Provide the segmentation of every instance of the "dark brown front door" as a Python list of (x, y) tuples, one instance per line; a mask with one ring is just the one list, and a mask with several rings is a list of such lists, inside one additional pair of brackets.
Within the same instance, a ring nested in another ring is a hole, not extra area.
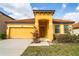
[(45, 21), (41, 21), (43, 20), (39, 21), (39, 29), (40, 37), (46, 37), (47, 33), (47, 23), (49, 22)]
[(42, 27), (39, 27), (40, 37), (45, 37), (45, 33), (46, 35), (45, 30), (46, 30), (44, 26), (40, 26)]

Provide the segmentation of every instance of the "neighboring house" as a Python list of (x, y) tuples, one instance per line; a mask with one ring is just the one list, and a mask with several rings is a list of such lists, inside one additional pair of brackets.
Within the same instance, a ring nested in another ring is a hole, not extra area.
[(79, 22), (77, 23), (75, 23), (71, 26), (73, 26), (73, 34), (74, 34), (78, 35), (79, 33)]
[(6, 27), (7, 29), (5, 21), (8, 20), (15, 20), (12, 18), (0, 11), (0, 32), (6, 32)]
[(53, 39), (53, 34), (57, 34), (55, 33), (60, 34), (64, 34), (67, 32), (65, 31), (68, 27), (69, 26), (73, 26), (71, 25), (75, 22), (73, 21), (65, 20), (57, 19), (53, 19), (52, 16), (53, 15), (55, 11), (53, 10), (33, 10), (35, 17), (36, 18), (26, 19), (18, 20), (14, 20), (6, 21), (7, 25), (7, 38), (18, 39), (24, 39), (29, 38), (27, 39), (33, 38), (32, 32), (34, 31), (34, 26), (37, 28), (40, 34), (40, 37), (45, 38), (47, 38), (47, 41), (52, 41)]

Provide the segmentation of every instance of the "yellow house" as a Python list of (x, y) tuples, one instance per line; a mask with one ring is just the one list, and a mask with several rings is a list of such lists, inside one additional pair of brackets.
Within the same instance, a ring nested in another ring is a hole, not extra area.
[(73, 26), (71, 25), (75, 22), (73, 21), (65, 20), (57, 19), (53, 19), (52, 16), (53, 15), (55, 11), (53, 10), (33, 10), (35, 18), (27, 19), (18, 20), (14, 20), (6, 21), (7, 25), (7, 38), (14, 39), (24, 39), (29, 38), (27, 39), (33, 38), (32, 32), (34, 31), (34, 27), (35, 25), (38, 30), (40, 34), (40, 38), (47, 38), (47, 41), (52, 41), (53, 39), (53, 34), (62, 34), (66, 33), (65, 28), (68, 28), (68, 26)]

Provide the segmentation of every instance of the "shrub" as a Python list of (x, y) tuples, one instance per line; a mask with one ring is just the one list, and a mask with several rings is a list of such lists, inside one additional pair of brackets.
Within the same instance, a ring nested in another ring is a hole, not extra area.
[(56, 36), (57, 35), (53, 34), (53, 40), (56, 40)]
[(71, 38), (74, 43), (77, 42), (77, 35), (73, 34)]
[(6, 38), (6, 34), (5, 33), (1, 33), (0, 31), (0, 39), (5, 39)]
[(39, 31), (38, 31), (36, 27), (34, 27), (35, 31), (31, 34), (33, 34), (33, 42), (36, 43), (40, 43), (39, 37), (40, 37)]
[(35, 43), (39, 43), (40, 42), (39, 38), (39, 34), (36, 30), (33, 34), (33, 42)]
[(79, 35), (75, 35), (72, 30), (71, 28), (66, 30), (67, 33), (65, 34), (57, 34), (53, 37), (55, 37), (55, 41), (59, 42), (60, 43), (70, 43), (68, 42), (74, 43), (79, 42)]
[(73, 43), (77, 41), (77, 36), (76, 35), (66, 34), (60, 34), (53, 36), (56, 38), (56, 42), (61, 43)]
[(65, 35), (59, 34), (58, 34), (54, 36), (56, 40), (56, 42), (60, 42), (59, 43), (63, 42), (64, 36)]
[(79, 41), (79, 33), (77, 36), (76, 42), (78, 43)]
[(77, 36), (78, 40), (79, 38), (79, 33)]

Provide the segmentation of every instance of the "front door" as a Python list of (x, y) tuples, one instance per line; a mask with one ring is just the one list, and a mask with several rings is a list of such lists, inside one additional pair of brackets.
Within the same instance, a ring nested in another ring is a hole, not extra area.
[(39, 20), (39, 29), (40, 37), (46, 38), (45, 37), (47, 36), (47, 31), (48, 27), (47, 23), (48, 25), (48, 21), (46, 20)]

